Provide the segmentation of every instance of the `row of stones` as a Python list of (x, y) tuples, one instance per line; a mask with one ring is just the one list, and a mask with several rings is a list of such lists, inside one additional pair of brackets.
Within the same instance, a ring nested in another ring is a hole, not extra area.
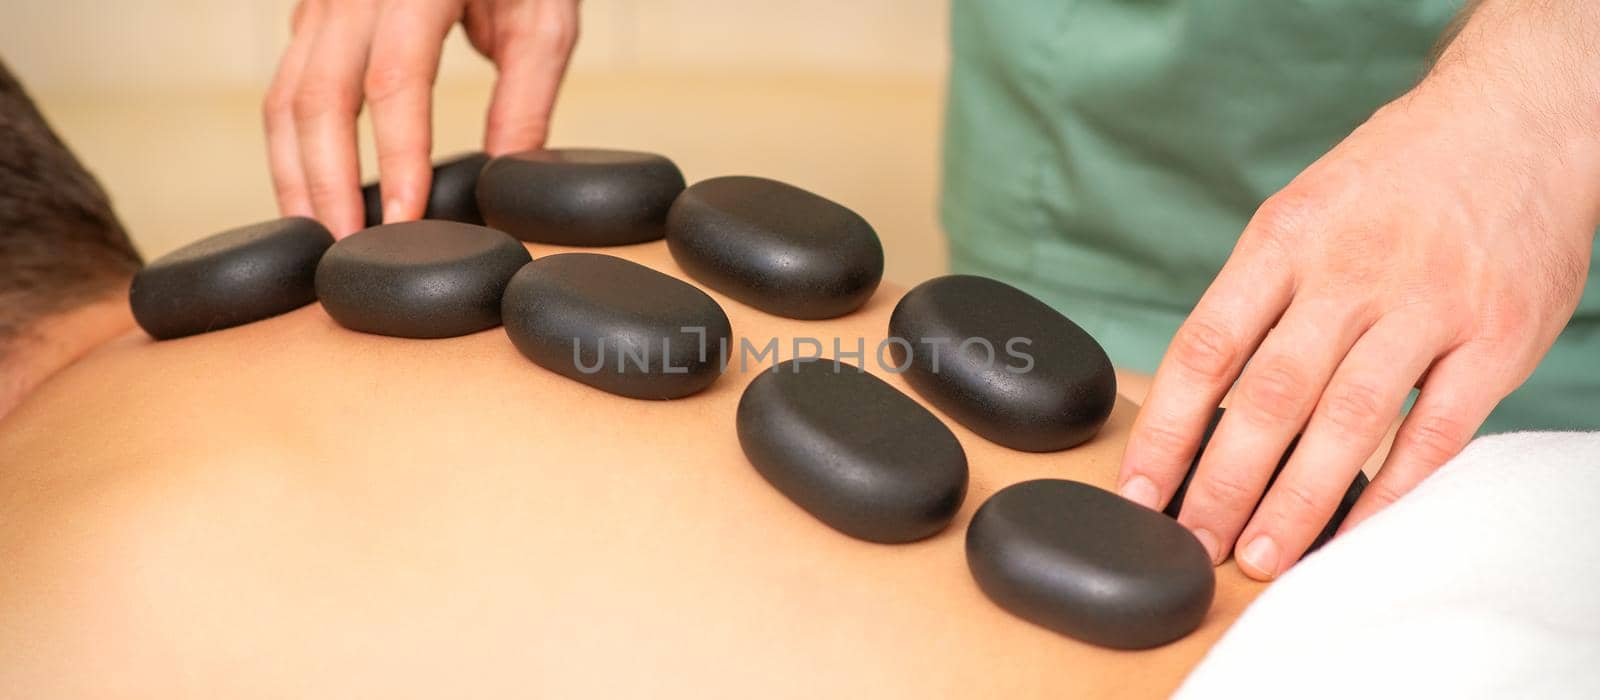
[[(827, 318), (850, 312), (865, 302), (880, 281), (882, 249), (869, 224), (845, 207), (780, 182), (750, 177), (714, 178), (687, 188), (675, 165), (658, 155), (548, 149), (490, 160), (478, 154), (438, 164), (426, 221), (378, 226), (376, 186), (367, 188), (369, 228), (334, 244), (327, 231), (310, 219), (283, 219), (218, 234), (156, 261), (138, 275), (130, 297), (139, 323), (156, 338), (180, 337), (272, 316), (320, 299), (332, 319), (356, 331), (427, 339), (466, 334), (502, 324), (518, 350), (542, 367), (605, 391), (634, 398), (672, 399), (702, 391), (720, 376), (731, 344), (732, 326), (716, 301), (693, 285), (620, 258), (583, 252), (532, 258), (515, 239), (567, 245), (620, 245), (665, 237), (676, 261), (693, 279), (759, 309), (793, 318)], [(1162, 644), (1192, 631), (1209, 607), (1214, 581), (1208, 559), (1193, 537), (1171, 520), (1085, 484), (1045, 479), (1004, 488), (981, 507), (967, 531), (968, 563), (977, 582), (998, 604), (1027, 619), (1096, 644), (1133, 648)], [(804, 359), (781, 364), (750, 382), (737, 409), (738, 438), (750, 462), (779, 491), (823, 522), (858, 539), (888, 543), (916, 541), (946, 529), (962, 505), (969, 477), (965, 453), (951, 431), (929, 410), (862, 369), (834, 360)], [(1053, 452), (1091, 439), (1108, 418), (1117, 393), (1111, 364), (1099, 344), (1067, 318), (1020, 290), (987, 278), (956, 275), (928, 281), (903, 296), (889, 320), (892, 358), (914, 390), (943, 412), (990, 441), (1020, 450)]]

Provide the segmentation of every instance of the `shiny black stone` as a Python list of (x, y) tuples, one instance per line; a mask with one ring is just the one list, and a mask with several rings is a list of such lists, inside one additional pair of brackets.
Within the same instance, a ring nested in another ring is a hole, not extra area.
[[(480, 225), (485, 224), (476, 202), (476, 186), (479, 175), (490, 157), (478, 151), (459, 155), (437, 161), (434, 165), (428, 200), (423, 218), (445, 220)], [(362, 188), (366, 227), (382, 224), (382, 200), (379, 182), (370, 182)]]
[(825, 319), (847, 314), (864, 304), (881, 281), (884, 264), (883, 250), (874, 229), (857, 213), (825, 198), (787, 184), (759, 177), (727, 176), (699, 182), (685, 190), (673, 204), (667, 220), (667, 242), (675, 261), (694, 279), (741, 302), (772, 314), (799, 319)]
[(502, 156), (489, 161), (478, 181), (477, 200), (488, 225), (526, 241), (569, 246), (615, 246), (661, 239), (665, 217), (674, 198), (684, 189), (685, 181), (676, 164), (663, 156), (647, 153), (591, 149), (543, 149)]
[(485, 227), (439, 220), (425, 220), (376, 226), (358, 232), (332, 245), (316, 269), (316, 290), (325, 310), (340, 324), (353, 330), (396, 337), (433, 338), (460, 336), (500, 324), (500, 301), (510, 277), (532, 258), (524, 247), (509, 236)]
[[(1368, 477), (1363, 473), (1358, 472), (1355, 478), (1347, 489), (1330, 520), (1308, 548), (1307, 553), (1317, 550), (1333, 537), (1369, 483)], [(1203, 435), (1201, 443), (1184, 478), (1163, 512), (1174, 519), (1178, 517), (1190, 483), (1198, 468), (1202, 456), (1225, 412), (1224, 408), (1218, 408), (1214, 413)], [(1287, 464), (1301, 437), (1297, 435), (1291, 442), (1275, 469), (1263, 494), (1268, 493)]]
[(1206, 551), (1187, 529), (1158, 513), (1103, 490), (1073, 481), (1042, 479), (1015, 484), (997, 492), (976, 511), (967, 533), (966, 550), (969, 569), (983, 592), (1003, 608), (1020, 617), (1060, 633), (1103, 647), (1139, 649), (1162, 645), (1187, 635), (1202, 623), (1215, 593), (1214, 571)]
[(568, 253), (539, 258), (516, 273), (505, 293), (503, 304), (504, 328), (517, 348), (536, 363), (554, 372), (611, 393), (640, 399), (675, 399), (706, 389), (719, 377), (731, 346), (731, 326), (726, 314), (712, 298), (692, 285), (638, 264), (612, 256), (584, 253)]
[(134, 276), (128, 299), (136, 322), (155, 339), (169, 339), (237, 326), (281, 314), (317, 300), (313, 280), (318, 260), (334, 241), (327, 229), (313, 219), (294, 217), (267, 221), (222, 232), (183, 247), (149, 264)]
[(1108, 419), (1116, 399), (1116, 380), (1111, 362), (1099, 344), (1072, 321), (1034, 297), (994, 279), (968, 275), (953, 275), (932, 279), (910, 290), (897, 305), (889, 320), (890, 354), (912, 387), (942, 411), (980, 435), (1000, 445), (1035, 453), (1071, 448), (1093, 437)]
[(758, 375), (746, 389), (738, 406), (736, 424), (741, 447), (753, 466), (782, 493), (823, 522), (855, 538), (884, 543), (910, 542), (936, 534), (947, 526), (960, 507), (969, 478), (965, 452), (951, 431), (925, 408), (890, 385), (852, 365), (830, 359), (803, 359), (784, 362)]

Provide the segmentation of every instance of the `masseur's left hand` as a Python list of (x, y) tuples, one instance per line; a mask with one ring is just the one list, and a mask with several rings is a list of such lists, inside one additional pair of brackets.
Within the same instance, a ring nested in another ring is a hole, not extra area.
[(444, 41), (454, 24), (461, 23), (473, 47), (494, 63), (499, 72), (486, 120), (484, 148), (491, 156), (538, 147), (544, 144), (553, 104), (578, 32), (577, 0), (299, 0), (292, 19), (293, 34), (263, 105), (270, 163), (280, 212), (286, 216), (314, 216), (341, 238), (361, 228), (364, 219), (357, 146), (357, 118), (364, 102), (371, 112), (385, 222), (414, 220), (425, 213), (432, 176), (430, 154), (432, 147), (431, 99)]
[[(1375, 452), (1414, 385), (1421, 392), (1379, 473), (1346, 520), (1347, 528), (1402, 496), (1463, 448), (1499, 401), (1525, 381), (1572, 315), (1582, 290), (1600, 210), (1600, 50), (1600, 5), (1584, 0), (1532, 3), (1484, 1), (1420, 86), (1387, 106), (1263, 205), (1245, 230), (1228, 262), (1173, 339), (1134, 427), (1119, 480), (1123, 495), (1156, 509), (1169, 500), (1187, 470), (1214, 407), (1238, 380), (1230, 407), (1204, 453), (1179, 517), (1220, 563), (1233, 548), (1241, 568), (1254, 578), (1273, 578), (1299, 559), (1329, 518), (1362, 464)], [(1262, 498), (1270, 474), (1296, 433), (1304, 435), (1281, 477)]]

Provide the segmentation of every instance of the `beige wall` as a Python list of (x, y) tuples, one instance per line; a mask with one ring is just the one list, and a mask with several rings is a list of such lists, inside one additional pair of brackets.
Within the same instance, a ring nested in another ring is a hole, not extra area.
[[(802, 3), (737, 0), (590, 0), (584, 3), (582, 39), (555, 121), (552, 144), (627, 147), (661, 152), (678, 160), (690, 180), (731, 173), (758, 174), (794, 182), (852, 206), (873, 222), (886, 242), (890, 277), (912, 282), (942, 270), (943, 254), (934, 211), (942, 82), (947, 62), (945, 5), (939, 0), (814, 0)], [(0, 3), (0, 54), (31, 89), (46, 113), (111, 191), (126, 222), (148, 254), (156, 255), (206, 233), (274, 215), (256, 106), (285, 41), (291, 0), (8, 0)], [(443, 154), (475, 147), (493, 71), (455, 32), (450, 39), (437, 90), (436, 152)]]

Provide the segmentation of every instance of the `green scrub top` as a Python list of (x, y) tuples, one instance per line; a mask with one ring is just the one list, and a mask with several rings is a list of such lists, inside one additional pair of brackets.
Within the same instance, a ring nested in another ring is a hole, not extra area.
[[(1152, 373), (1176, 330), (1219, 270), (1256, 207), (1362, 123), (1375, 109), (1412, 87), (1425, 71), (1428, 55), (1463, 0), (955, 0), (951, 16), (953, 54), (945, 133), (941, 213), (954, 271), (1004, 279), (1053, 305), (1098, 338), (1118, 366)], [(1593, 266), (1577, 314), (1529, 381), (1500, 405), (1483, 430), (1600, 428), (1600, 278)]]

